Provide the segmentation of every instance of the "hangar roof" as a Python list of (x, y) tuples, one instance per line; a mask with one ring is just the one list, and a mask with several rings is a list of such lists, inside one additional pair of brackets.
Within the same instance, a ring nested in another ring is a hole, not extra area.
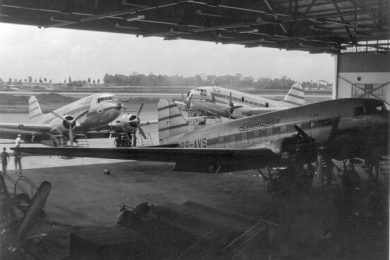
[(335, 53), (352, 48), (364, 47), (368, 50), (389, 52), (390, 48), (390, 0), (234, 0), (95, 0), (3, 0), (0, 3), (0, 22), (36, 25), (42, 27), (56, 27), (113, 32), (133, 34), (145, 36), (160, 36), (167, 40), (178, 39), (189, 39), (209, 41), (227, 44), (240, 44), (249, 47), (263, 46), (287, 49), (304, 50), (312, 52), (330, 52)]

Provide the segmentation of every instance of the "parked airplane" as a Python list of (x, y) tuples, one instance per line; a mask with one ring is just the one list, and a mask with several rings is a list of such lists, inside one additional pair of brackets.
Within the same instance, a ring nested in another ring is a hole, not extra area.
[(388, 136), (388, 112), (382, 100), (352, 98), (326, 101), (239, 119), (195, 129), (191, 127), (180, 112), (176, 104), (166, 100), (159, 100), (159, 125), (160, 143), (159, 147), (115, 148), (20, 148), (20, 151), (32, 154), (49, 155), (60, 155), (84, 157), (115, 158), (136, 160), (176, 162), (176, 170), (206, 172), (220, 172), (278, 166), (284, 166), (298, 158), (303, 162), (310, 163), (316, 161), (316, 154), (320, 150), (330, 158), (339, 159), (347, 159), (356, 157), (372, 161), (379, 160), (383, 154), (387, 154)]
[(85, 135), (88, 131), (98, 129), (106, 125), (115, 119), (121, 113), (121, 104), (116, 102), (112, 94), (93, 94), (61, 107), (49, 113), (43, 113), (36, 97), (30, 97), (28, 107), (30, 122), (12, 123), (0, 122), (0, 138), (15, 138), (19, 133), (25, 142), (39, 142), (56, 146), (64, 144), (67, 140), (72, 144), (76, 137), (81, 134)]
[(178, 101), (174, 102), (180, 105), (186, 110), (196, 114), (236, 118), (280, 110), (303, 105), (305, 104), (304, 91), (300, 84), (297, 83), (292, 85), (289, 91), (284, 98), (283, 101), (279, 101), (239, 91), (215, 86), (213, 87), (200, 87), (190, 90), (184, 100), (184, 102)]

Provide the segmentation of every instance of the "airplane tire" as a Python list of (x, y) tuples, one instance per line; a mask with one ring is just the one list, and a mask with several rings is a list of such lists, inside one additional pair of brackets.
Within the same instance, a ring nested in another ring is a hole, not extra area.
[(211, 173), (216, 173), (216, 170), (217, 168), (215, 164), (210, 164), (208, 167), (208, 172)]

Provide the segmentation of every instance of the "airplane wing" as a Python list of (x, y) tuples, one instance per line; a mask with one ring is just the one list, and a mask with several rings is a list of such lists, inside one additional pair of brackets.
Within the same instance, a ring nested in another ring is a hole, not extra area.
[(30, 123), (26, 124), (18, 123), (0, 123), (0, 138), (6, 138), (12, 135), (14, 139), (17, 133), (18, 134), (37, 135), (49, 133), (52, 128), (50, 125), (46, 124), (38, 124)]
[(261, 148), (259, 149), (240, 149), (218, 148), (173, 148), (159, 147), (113, 148), (67, 148), (69, 147), (57, 148), (26, 147), (16, 148), (23, 153), (38, 155), (56, 155), (74, 157), (81, 157), (104, 158), (134, 160), (151, 161), (176, 162), (176, 170), (203, 172), (223, 172), (228, 171), (252, 169), (275, 165), (280, 161), (280, 156), (268, 149)]

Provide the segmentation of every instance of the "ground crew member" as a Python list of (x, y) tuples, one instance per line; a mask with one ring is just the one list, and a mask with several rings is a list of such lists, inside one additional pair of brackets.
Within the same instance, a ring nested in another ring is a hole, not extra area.
[(3, 175), (4, 174), (8, 173), (7, 172), (7, 166), (8, 162), (9, 154), (10, 153), (6, 152), (6, 148), (4, 146), (3, 151), (1, 154), (2, 168)]
[[(22, 166), (21, 161), (22, 155), (21, 157), (21, 152), (16, 149), (14, 153), (14, 157), (15, 171), (17, 173), (22, 174)], [(16, 140), (15, 141), (15, 148), (19, 148), (20, 147), (22, 142), (20, 133), (19, 135), (18, 133)]]
[(21, 146), (22, 141), (21, 136), (21, 134), (18, 134), (16, 139), (15, 140), (15, 147), (17, 147), (17, 148)]

